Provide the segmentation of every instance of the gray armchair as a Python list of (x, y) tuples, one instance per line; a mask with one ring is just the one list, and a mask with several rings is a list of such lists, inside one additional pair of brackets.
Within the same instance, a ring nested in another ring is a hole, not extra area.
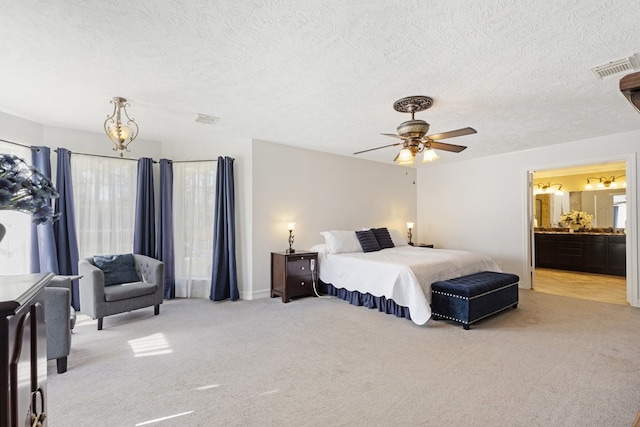
[(103, 317), (146, 307), (154, 306), (154, 314), (158, 316), (160, 306), (163, 302), (163, 290), (164, 262), (142, 255), (134, 254), (135, 270), (140, 281), (129, 283), (105, 286), (105, 279), (103, 271), (95, 265), (94, 258), (86, 258), (79, 261), (79, 274), (83, 276), (80, 282), (79, 290), (80, 296), (80, 310), (98, 321), (97, 330), (103, 330)]
[(55, 276), (46, 287), (44, 292), (45, 296), (45, 317), (47, 344), (47, 360), (56, 360), (57, 366), (57, 372), (60, 374), (66, 372), (67, 368), (67, 358), (70, 353), (71, 343), (71, 332), (75, 324), (76, 317), (75, 312), (71, 306), (71, 281), (68, 277), (60, 276)]

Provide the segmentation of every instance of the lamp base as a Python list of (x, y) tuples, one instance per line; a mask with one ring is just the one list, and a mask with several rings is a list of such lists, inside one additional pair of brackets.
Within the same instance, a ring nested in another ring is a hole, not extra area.
[(287, 248), (285, 253), (290, 254), (291, 254), (295, 253), (295, 249), (291, 248)]

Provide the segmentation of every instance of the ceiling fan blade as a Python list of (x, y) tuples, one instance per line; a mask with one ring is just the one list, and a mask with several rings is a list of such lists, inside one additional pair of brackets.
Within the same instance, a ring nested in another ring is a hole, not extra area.
[(374, 148), (368, 149), (353, 153), (355, 155), (363, 153), (380, 149), (395, 146), (404, 144), (402, 142), (398, 142), (398, 143), (391, 144)]
[(393, 134), (381, 133), (381, 135), (388, 136), (400, 139), (406, 139), (396, 134)]
[(452, 131), (437, 134), (429, 135), (428, 136), (429, 139), (436, 140), (462, 136), (477, 133), (477, 131), (470, 127), (466, 127), (468, 128), (464, 128)]
[(467, 148), (466, 146), (455, 145), (453, 144), (443, 143), (436, 141), (431, 141), (430, 144), (431, 148), (446, 151), (457, 153), (461, 152)]

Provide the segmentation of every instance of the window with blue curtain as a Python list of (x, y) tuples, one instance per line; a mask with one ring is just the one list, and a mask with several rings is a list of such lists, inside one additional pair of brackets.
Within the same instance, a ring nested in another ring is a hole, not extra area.
[(101, 254), (110, 254), (131, 253), (133, 249), (134, 220), (136, 201), (137, 161), (133, 160), (74, 154), (71, 163), (79, 254), (80, 258)]
[(175, 296), (186, 298), (208, 298), (210, 293), (212, 266), (214, 214), (215, 208), (216, 182), (216, 161), (202, 161), (198, 162), (173, 162), (173, 201), (175, 256)]

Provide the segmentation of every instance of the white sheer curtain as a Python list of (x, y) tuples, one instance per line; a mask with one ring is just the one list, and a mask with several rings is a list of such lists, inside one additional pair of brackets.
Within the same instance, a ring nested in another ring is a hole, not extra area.
[(216, 168), (216, 161), (207, 161), (203, 162), (173, 162), (173, 185), (175, 264), (176, 297), (197, 298), (208, 298), (210, 293), (213, 246), (213, 225), (215, 204)]
[(76, 216), (76, 223), (80, 258), (89, 257), (94, 255), (131, 253), (133, 249), (133, 237), (135, 209), (137, 162), (123, 159), (74, 154), (71, 158), (71, 164)]
[[(0, 274), (5, 275), (11, 275), (26, 274), (30, 273), (31, 224), (31, 215), (25, 213), (9, 210), (0, 210), (0, 222), (6, 227), (6, 234), (4, 238), (0, 243)], [(7, 143), (0, 141), (0, 153), (7, 154), (13, 154), (23, 159), (29, 164), (31, 164), (31, 151), (29, 148)]]

